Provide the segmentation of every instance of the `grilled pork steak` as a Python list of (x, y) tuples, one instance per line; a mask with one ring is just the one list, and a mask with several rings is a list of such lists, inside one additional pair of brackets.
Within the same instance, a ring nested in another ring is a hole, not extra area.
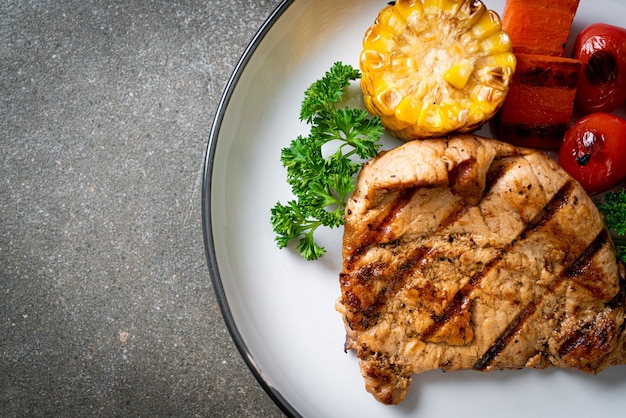
[(439, 368), (448, 371), (471, 369), (485, 371), (522, 368), (569, 367), (596, 374), (609, 365), (626, 363), (626, 334), (624, 330), (625, 279), (623, 266), (616, 262), (615, 249), (594, 203), (577, 183), (544, 154), (476, 136), (465, 135), (449, 138), (409, 142), (379, 155), (365, 165), (358, 176), (356, 188), (347, 205), (343, 249), (343, 267), (340, 277), (341, 295), (336, 307), (343, 317), (347, 333), (345, 350), (355, 349), (367, 390), (383, 403), (396, 405), (405, 398), (413, 374)]

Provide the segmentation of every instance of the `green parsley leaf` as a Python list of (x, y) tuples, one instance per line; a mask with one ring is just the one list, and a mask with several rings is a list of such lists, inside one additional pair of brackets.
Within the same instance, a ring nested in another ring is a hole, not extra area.
[(322, 115), (327, 112), (333, 113), (335, 110), (335, 104), (341, 101), (345, 93), (345, 88), (349, 86), (351, 81), (358, 79), (361, 76), (360, 71), (349, 65), (345, 65), (337, 61), (325, 75), (325, 76), (312, 84), (305, 92), (300, 114), (300, 119), (311, 123), (315, 116)]
[(626, 233), (626, 189), (620, 189), (622, 190), (608, 192), (604, 195), (604, 199), (597, 204), (599, 210), (604, 216), (605, 222), (608, 228), (614, 231), (617, 235), (617, 239), (615, 239), (618, 254), (618, 258), (624, 262), (626, 262), (626, 237), (622, 238)]
[(271, 224), (276, 235), (275, 240), (278, 248), (284, 248), (293, 240), (298, 240), (297, 249), (306, 260), (314, 260), (324, 255), (326, 250), (314, 241), (314, 232), (321, 226), (332, 228), (343, 225), (346, 200), (354, 188), (354, 178), (365, 161), (375, 156), (380, 146), (379, 140), (383, 132), (383, 127), (378, 117), (373, 117), (365, 110), (346, 107), (337, 109), (337, 105), (343, 98), (347, 87), (361, 76), (361, 71), (337, 61), (324, 76), (312, 84), (305, 92), (299, 118), (311, 125), (309, 136), (299, 136), (291, 142), (290, 146), (281, 150), (280, 161), (287, 171), (287, 181), (296, 199), (284, 204), (277, 202), (271, 212)]

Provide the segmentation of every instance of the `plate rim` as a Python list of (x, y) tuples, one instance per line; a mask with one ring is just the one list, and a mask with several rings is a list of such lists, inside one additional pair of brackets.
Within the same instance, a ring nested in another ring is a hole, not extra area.
[(278, 20), (295, 0), (282, 0), (267, 18), (251, 39), (238, 60), (223, 90), (212, 124), (205, 152), (201, 200), (201, 209), (203, 237), (207, 265), (215, 296), (228, 331), (238, 351), (248, 368), (266, 393), (281, 410), (285, 414), (290, 417), (298, 417), (302, 416), (272, 384), (260, 369), (237, 327), (237, 325), (229, 305), (221, 278), (219, 266), (217, 261), (216, 250), (212, 229), (212, 200), (211, 196), (212, 186), (212, 178), (216, 148), (225, 114), (235, 89), (248, 63), (262, 41)]
[[(230, 308), (218, 263), (213, 233), (212, 211), (212, 186), (216, 149), (224, 120), (231, 100), (238, 85), (257, 49), (290, 6), (294, 4), (296, 0), (281, 0), (259, 28), (245, 48), (226, 83), (218, 104), (211, 128), (205, 155), (201, 201), (202, 209), (202, 222), (205, 253), (210, 276), (221, 313), (231, 337), (244, 361), (260, 385), (277, 406), (289, 417), (303, 417), (302, 413), (297, 410), (263, 372), (246, 343)], [(603, 0), (609, 3), (621, 4), (616, 0)]]

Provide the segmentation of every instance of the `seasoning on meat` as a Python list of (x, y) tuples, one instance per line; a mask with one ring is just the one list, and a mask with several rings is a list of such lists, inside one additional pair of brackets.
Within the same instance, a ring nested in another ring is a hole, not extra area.
[(355, 190), (347, 203), (343, 250), (343, 267), (340, 276), (341, 296), (337, 303), (347, 331), (345, 350), (356, 350), (366, 389), (382, 403), (397, 404), (405, 398), (413, 374), (435, 369), (449, 371), (468, 369), (487, 371), (502, 369), (568, 367), (595, 374), (610, 365), (626, 363), (626, 334), (624, 330), (625, 268), (616, 261), (615, 249), (597, 208), (579, 184), (543, 153), (467, 134), (453, 137), (410, 142), (390, 151), (381, 152), (361, 169)]

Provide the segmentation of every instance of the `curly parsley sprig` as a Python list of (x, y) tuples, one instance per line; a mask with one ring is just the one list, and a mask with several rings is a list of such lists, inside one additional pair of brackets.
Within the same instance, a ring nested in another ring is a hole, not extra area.
[(626, 189), (621, 189), (618, 191), (613, 191), (606, 193), (603, 200), (597, 204), (600, 211), (604, 216), (606, 225), (609, 229), (614, 231), (617, 236), (615, 240), (618, 258), (624, 262), (626, 262), (626, 237), (623, 236), (626, 235)]
[[(351, 82), (361, 77), (361, 71), (337, 61), (324, 76), (312, 84), (305, 92), (299, 119), (311, 125), (309, 136), (298, 136), (288, 147), (281, 150), (281, 162), (287, 170), (287, 181), (296, 199), (283, 204), (279, 202), (271, 209), (271, 224), (276, 235), (275, 240), (278, 248), (285, 248), (293, 239), (298, 239), (297, 249), (306, 260), (314, 260), (324, 255), (326, 250), (315, 242), (314, 233), (320, 226), (334, 228), (343, 224), (346, 199), (354, 188), (354, 177), (365, 160), (372, 158), (378, 151), (383, 128), (378, 117), (373, 117), (364, 109), (344, 107), (338, 107), (345, 94), (345, 90)], [(337, 144), (334, 152), (326, 150), (334, 140)]]

